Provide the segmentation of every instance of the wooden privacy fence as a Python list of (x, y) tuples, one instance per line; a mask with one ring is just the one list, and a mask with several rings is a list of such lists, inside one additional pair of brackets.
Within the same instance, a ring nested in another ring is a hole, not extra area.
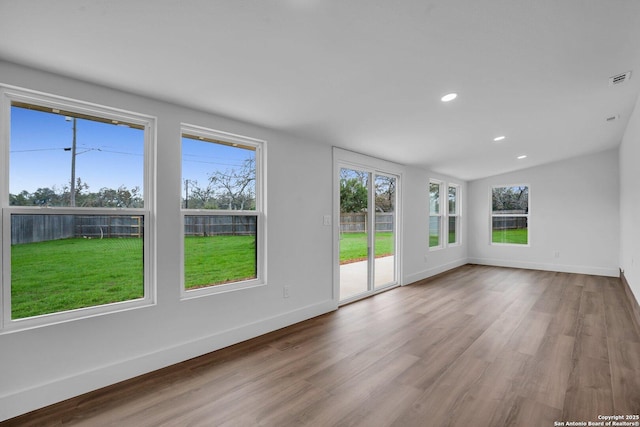
[(134, 216), (128, 215), (70, 215), (66, 214), (56, 215), (26, 214), (12, 214), (11, 219), (11, 244), (30, 243), (71, 238), (83, 237), (88, 238), (133, 237), (138, 238), (143, 236), (143, 215)]
[(492, 217), (492, 229), (495, 230), (518, 229), (528, 228), (528, 217)]
[[(355, 213), (340, 213), (340, 233), (359, 233), (367, 231), (368, 223), (368, 212), (359, 212)], [(380, 212), (375, 214), (375, 231), (386, 231), (390, 232), (394, 231), (394, 212)]]
[(225, 235), (256, 235), (257, 225), (257, 216), (231, 215), (199, 216), (185, 215), (184, 219), (184, 232), (186, 236), (202, 236)]
[(83, 216), (77, 215), (75, 225), (75, 233), (74, 237), (100, 238), (123, 237), (142, 237), (143, 233), (143, 216), (126, 216), (122, 215), (112, 216)]
[(74, 237), (74, 215), (11, 215), (11, 244), (19, 244), (61, 239)]
[[(144, 216), (118, 215), (63, 215), (13, 214), (11, 218), (11, 236), (12, 244), (30, 243), (43, 241), (82, 237), (89, 238), (105, 238), (142, 237), (144, 232)], [(247, 215), (226, 215), (204, 216), (185, 215), (184, 233), (188, 236), (242, 235), (256, 235), (257, 227), (257, 216)]]

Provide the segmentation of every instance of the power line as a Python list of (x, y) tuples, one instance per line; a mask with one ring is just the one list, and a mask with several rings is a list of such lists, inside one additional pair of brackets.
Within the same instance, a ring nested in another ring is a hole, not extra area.
[(27, 152), (46, 151), (52, 151), (63, 150), (66, 148), (64, 147), (59, 147), (57, 148), (44, 148), (38, 149), (18, 150), (10, 150), (10, 153), (18, 153)]

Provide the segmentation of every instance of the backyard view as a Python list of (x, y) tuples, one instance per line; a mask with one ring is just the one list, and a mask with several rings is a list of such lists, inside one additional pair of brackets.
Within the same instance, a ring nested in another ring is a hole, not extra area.
[(502, 186), (492, 188), (492, 243), (505, 244), (527, 245), (529, 243), (528, 234), (529, 198), (529, 186)]
[[(11, 319), (15, 320), (72, 310), (141, 299), (145, 297), (144, 198), (143, 188), (145, 131), (141, 126), (28, 104), (14, 103), (11, 110), (10, 188), (9, 200), (11, 246), (10, 257)], [(252, 279), (257, 277), (257, 224), (255, 184), (255, 148), (186, 137), (183, 138), (184, 209), (199, 209), (198, 214), (184, 215), (184, 283), (187, 290)], [(32, 210), (41, 207), (55, 208), (50, 210)], [(203, 214), (200, 210), (212, 211), (212, 215)], [(120, 208), (116, 214), (107, 209)], [(75, 208), (85, 208), (80, 215)], [(233, 215), (219, 213), (233, 211)]]
[[(144, 285), (141, 238), (112, 238), (98, 239), (70, 238), (12, 245), (11, 259), (12, 299), (12, 318), (17, 319), (75, 309), (142, 298), (144, 294)], [(239, 280), (247, 280), (256, 276), (255, 255), (255, 238), (251, 236), (190, 236), (185, 239), (185, 288), (192, 289), (206, 285), (226, 283)], [(212, 252), (216, 254), (215, 260), (211, 256)]]
[[(146, 298), (145, 230), (144, 161), (145, 129), (138, 125), (32, 105), (12, 105), (10, 162), (9, 227), (6, 232), (11, 235), (10, 268), (11, 320)], [(181, 205), (184, 221), (184, 286), (186, 291), (255, 279), (258, 275), (258, 239), (257, 144), (227, 143), (200, 133), (185, 131), (182, 136), (182, 161), (183, 187)], [(376, 284), (393, 280), (394, 266), (377, 263), (381, 259), (393, 260), (395, 256), (395, 178), (373, 174), (373, 219), (368, 215), (368, 174), (348, 170), (341, 179), (340, 263), (344, 265), (368, 262), (367, 234), (374, 229)]]
[[(342, 169), (340, 183), (340, 209), (341, 213), (340, 226), (340, 263), (346, 263), (367, 260), (367, 230), (369, 218), (367, 211), (368, 207), (368, 174), (363, 172), (349, 169)], [(376, 211), (375, 218), (375, 258), (394, 254), (393, 216), (395, 192), (395, 179), (377, 175), (375, 185), (375, 207)]]
[(258, 189), (257, 162), (259, 165), (258, 145), (239, 142), (228, 143), (221, 140), (214, 134), (201, 133), (199, 129), (184, 129), (182, 136), (182, 165), (183, 187), (182, 207), (184, 214), (184, 288), (188, 291), (226, 284), (242, 282), (258, 278), (258, 217), (260, 211)]
[(138, 300), (145, 297), (144, 256), (144, 178), (145, 128), (142, 124), (37, 105), (14, 101), (11, 107), (9, 173), (9, 222), (4, 225), (6, 235), (11, 235), (10, 277), (5, 286), (10, 285), (10, 313), (13, 320), (114, 303)]

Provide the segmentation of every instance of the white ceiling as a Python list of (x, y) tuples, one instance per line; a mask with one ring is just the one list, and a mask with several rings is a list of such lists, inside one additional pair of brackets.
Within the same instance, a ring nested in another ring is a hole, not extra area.
[[(247, 121), (400, 163), (428, 167), (434, 171), (469, 180), (618, 146), (640, 90), (640, 0), (301, 0), (0, 0), (0, 55), (2, 59)], [(633, 70), (628, 83), (609, 87), (608, 77)], [(460, 93), (457, 100), (444, 105), (439, 98), (451, 90)], [(502, 143), (492, 142), (497, 135), (507, 135)], [(616, 122), (605, 121), (611, 115), (621, 116)], [(521, 154), (529, 155), (525, 160), (515, 160)]]

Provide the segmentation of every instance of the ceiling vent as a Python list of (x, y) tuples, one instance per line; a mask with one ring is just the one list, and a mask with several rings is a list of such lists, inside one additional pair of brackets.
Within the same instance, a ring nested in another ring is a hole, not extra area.
[(612, 86), (619, 85), (624, 83), (629, 80), (631, 75), (631, 71), (628, 71), (628, 72), (616, 75), (609, 78), (609, 85)]

